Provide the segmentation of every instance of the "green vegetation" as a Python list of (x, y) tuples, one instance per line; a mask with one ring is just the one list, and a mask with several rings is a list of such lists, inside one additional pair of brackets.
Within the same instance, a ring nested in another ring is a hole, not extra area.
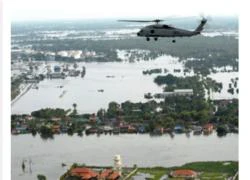
[(40, 175), (37, 175), (37, 179), (40, 180), (46, 180), (47, 179), (46, 176), (42, 175), (38, 174)]
[(159, 167), (156, 167), (152, 168), (139, 168), (137, 173), (143, 173), (152, 175), (154, 177), (151, 179), (155, 180), (158, 180), (163, 176), (169, 173), (171, 171), (167, 168)]
[(228, 123), (233, 125), (238, 126), (239, 121), (238, 116), (239, 107), (239, 103), (238, 99), (234, 99), (230, 101), (232, 102), (224, 101), (215, 101), (214, 103), (218, 108), (217, 113), (216, 111), (215, 116), (219, 123), (223, 124)]
[(238, 170), (238, 162), (232, 161), (223, 162), (217, 161), (219, 162), (200, 162), (188, 163), (184, 165), (177, 169), (189, 169), (201, 172), (207, 172), (222, 173), (226, 173), (231, 176), (235, 174)]
[[(216, 179), (223, 180), (230, 177), (234, 176), (238, 171), (238, 162), (232, 161), (223, 162), (217, 161), (219, 162), (198, 162), (188, 163), (182, 166), (166, 168), (162, 167), (144, 168), (140, 168), (138, 169), (138, 173), (142, 173), (149, 174), (153, 176), (152, 180), (158, 180), (163, 176), (170, 173), (172, 170), (183, 169), (188, 169), (193, 170), (199, 173), (199, 178), (204, 180), (207, 179), (212, 180)], [(169, 178), (172, 179), (179, 179), (177, 178)]]
[(50, 108), (44, 108), (46, 109), (42, 109), (37, 111), (34, 111), (30, 114), (33, 116), (37, 118), (44, 118), (46, 119), (54, 117), (65, 117), (65, 116), (69, 111), (70, 110), (64, 111), (66, 110), (58, 108), (54, 109)]

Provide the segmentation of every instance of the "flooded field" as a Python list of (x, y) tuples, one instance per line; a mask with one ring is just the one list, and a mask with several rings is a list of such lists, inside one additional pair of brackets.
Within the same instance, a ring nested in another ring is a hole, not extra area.
[[(169, 73), (173, 74), (176, 76), (185, 76), (183, 71), (184, 67), (182, 63), (178, 61), (178, 58), (170, 56), (161, 56), (154, 60), (146, 61), (138, 61), (131, 63), (127, 61), (119, 62), (91, 63), (78, 63), (79, 67), (86, 66), (86, 74), (84, 78), (78, 77), (68, 77), (65, 79), (54, 79), (52, 80), (46, 79), (38, 84), (38, 89), (31, 89), (17, 101), (12, 104), (12, 113), (15, 114), (30, 113), (35, 110), (48, 107), (55, 108), (63, 108), (67, 109), (72, 108), (73, 103), (77, 103), (77, 109), (79, 113), (95, 113), (101, 108), (107, 108), (110, 101), (114, 101), (121, 103), (128, 100), (134, 102), (145, 102), (144, 94), (149, 92), (154, 93), (160, 93), (163, 91), (163, 87), (156, 85), (153, 81), (158, 74), (147, 75), (143, 75), (142, 71), (145, 70), (157, 68), (167, 69)], [(215, 99), (228, 99), (237, 97), (237, 94), (232, 95), (227, 92), (228, 84), (232, 78), (238, 77), (238, 73), (234, 72), (229, 73), (220, 73), (212, 74), (211, 77), (217, 81), (223, 83), (223, 88), (221, 93), (214, 94), (210, 95)], [(190, 73), (185, 73), (186, 76), (192, 76), (195, 74), (191, 71)], [(119, 55), (120, 57), (124, 58), (124, 52), (121, 51)], [(182, 72), (174, 72), (174, 69), (180, 69)], [(51, 66), (60, 63), (51, 63)], [(103, 89), (103, 93), (99, 91)], [(64, 94), (63, 97), (59, 95)], [(162, 75), (167, 73), (162, 73)]]

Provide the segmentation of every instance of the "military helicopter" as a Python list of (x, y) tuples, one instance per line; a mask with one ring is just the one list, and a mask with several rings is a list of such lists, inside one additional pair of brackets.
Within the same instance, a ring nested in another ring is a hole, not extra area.
[[(203, 28), (207, 21), (207, 19), (203, 17), (196, 29), (192, 31), (184, 29), (176, 28), (170, 25), (165, 24), (161, 24), (159, 23), (166, 20), (159, 19), (151, 20), (119, 20), (117, 21), (124, 22), (137, 22), (144, 23), (149, 22), (153, 22), (156, 24), (146, 26), (140, 30), (137, 34), (137, 36), (144, 37), (146, 37), (146, 41), (150, 41), (150, 37), (154, 38), (155, 41), (157, 41), (159, 37), (188, 37), (192, 36), (199, 35), (203, 29)], [(174, 39), (171, 41), (174, 43), (177, 41)]]

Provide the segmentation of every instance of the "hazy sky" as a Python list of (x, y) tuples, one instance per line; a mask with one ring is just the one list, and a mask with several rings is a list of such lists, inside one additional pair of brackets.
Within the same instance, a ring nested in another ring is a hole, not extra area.
[(8, 0), (12, 20), (32, 20), (63, 19), (102, 18), (106, 18), (129, 17), (133, 18), (140, 17), (150, 17), (154, 18), (178, 15), (185, 16), (189, 16), (198, 15), (202, 13), (206, 15), (238, 15), (238, 2), (235, 0)]

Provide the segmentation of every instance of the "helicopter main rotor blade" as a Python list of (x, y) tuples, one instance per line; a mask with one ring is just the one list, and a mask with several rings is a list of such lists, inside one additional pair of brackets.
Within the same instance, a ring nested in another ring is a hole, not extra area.
[(120, 22), (153, 22), (150, 20), (117, 20)]
[(117, 21), (124, 22), (143, 22), (141, 23), (149, 22), (153, 22), (158, 23), (165, 20), (157, 19), (156, 19), (154, 20), (119, 20)]

